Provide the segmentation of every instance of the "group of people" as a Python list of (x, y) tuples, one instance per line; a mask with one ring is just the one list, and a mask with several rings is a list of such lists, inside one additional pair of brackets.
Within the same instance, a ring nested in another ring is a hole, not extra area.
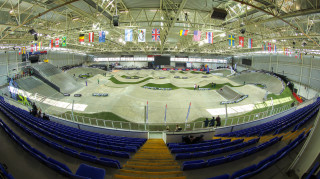
[(194, 89), (195, 91), (197, 87), (199, 90), (200, 86), (196, 84), (194, 84)]
[(215, 127), (215, 121), (217, 123), (216, 126), (217, 127), (221, 126), (221, 119), (219, 115), (215, 118), (216, 117), (212, 117), (212, 118), (209, 122), (209, 120), (207, 117), (206, 120), (204, 122), (204, 127)]
[(30, 110), (30, 114), (34, 115), (33, 116), (47, 120), (49, 120), (49, 116), (47, 116), (44, 112), (43, 114), (40, 108), (38, 111), (37, 105), (36, 107), (35, 103), (32, 104), (32, 109)]

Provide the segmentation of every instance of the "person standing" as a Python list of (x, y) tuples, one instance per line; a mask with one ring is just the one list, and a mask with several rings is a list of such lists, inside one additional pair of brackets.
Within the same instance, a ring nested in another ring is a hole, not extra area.
[(220, 119), (219, 115), (216, 117), (217, 125), (215, 126), (219, 127), (217, 126), (221, 126), (221, 117)]
[(213, 88), (214, 84), (212, 81), (211, 88)]
[(204, 126), (205, 128), (208, 127), (209, 121), (207, 117), (206, 120), (204, 122)]
[(194, 90), (196, 90), (197, 86), (198, 85), (194, 84)]
[(86, 82), (86, 87), (87, 85), (87, 80)]
[(99, 78), (98, 80), (98, 85), (99, 83)]
[(212, 117), (212, 119), (210, 121), (209, 127), (214, 127), (215, 125), (215, 117)]
[(214, 83), (213, 86), (213, 88), (216, 88), (216, 83)]

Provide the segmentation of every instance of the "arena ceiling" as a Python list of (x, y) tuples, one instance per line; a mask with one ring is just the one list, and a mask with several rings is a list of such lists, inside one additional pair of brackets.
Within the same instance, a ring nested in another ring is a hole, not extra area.
[[(49, 40), (57, 38), (67, 37), (67, 49), (82, 51), (90, 54), (105, 53), (119, 53), (126, 52), (130, 54), (137, 53), (149, 54), (153, 53), (172, 54), (184, 53), (189, 54), (217, 54), (228, 55), (249, 52), (261, 51), (263, 42), (270, 42), (277, 45), (277, 49), (288, 48), (292, 50), (320, 50), (319, 42), (320, 38), (320, 0), (70, 0), (0, 0), (0, 44), (1, 48), (12, 47), (29, 46), (34, 43), (34, 38), (28, 31), (33, 28), (38, 34), (38, 41), (42, 42), (44, 47), (49, 47)], [(224, 21), (210, 18), (214, 8), (224, 9), (229, 13)], [(134, 42), (124, 42), (125, 29), (134, 29)], [(151, 32), (153, 28), (160, 28), (160, 42), (153, 42), (151, 38)], [(137, 42), (138, 29), (146, 29), (146, 43)], [(205, 32), (214, 32), (213, 44), (204, 43)], [(193, 41), (193, 30), (198, 30), (202, 32), (202, 42)], [(106, 31), (106, 43), (98, 43), (98, 33), (102, 30)], [(236, 46), (230, 47), (228, 43), (228, 35), (234, 35)], [(113, 27), (112, 17), (119, 14), (119, 27)], [(88, 32), (95, 32), (95, 42), (88, 43)], [(245, 47), (239, 46), (238, 36), (245, 36)], [(79, 34), (85, 34), (85, 44), (79, 44)], [(184, 29), (189, 31), (188, 36), (180, 36), (179, 32)], [(248, 48), (248, 38), (253, 38), (253, 48)], [(245, 29), (245, 33), (241, 34), (240, 29)]]

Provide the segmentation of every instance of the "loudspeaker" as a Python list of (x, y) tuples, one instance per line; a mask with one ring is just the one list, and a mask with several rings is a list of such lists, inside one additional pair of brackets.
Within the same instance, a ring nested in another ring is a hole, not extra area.
[(212, 19), (226, 20), (225, 19), (227, 15), (228, 14), (226, 10), (222, 9), (213, 8), (213, 12), (211, 16)]
[(120, 16), (116, 15), (114, 16), (113, 17), (113, 25), (115, 26), (119, 26), (119, 17)]
[(37, 41), (38, 39), (37, 34), (34, 35), (34, 40)]
[(247, 29), (242, 29), (241, 28), (240, 33), (245, 34), (246, 30)]

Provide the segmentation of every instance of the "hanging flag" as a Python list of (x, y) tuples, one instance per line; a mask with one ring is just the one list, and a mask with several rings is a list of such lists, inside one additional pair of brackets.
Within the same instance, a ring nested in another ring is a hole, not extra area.
[(133, 41), (133, 29), (125, 29), (125, 41), (129, 42)]
[(55, 41), (55, 47), (57, 47), (58, 49), (59, 45), (59, 38), (56, 38)]
[(252, 45), (253, 41), (250, 37), (248, 40), (248, 48), (252, 48)]
[(94, 32), (90, 32), (89, 35), (89, 42), (94, 42)]
[(53, 40), (49, 40), (49, 48), (53, 48)]
[(105, 31), (100, 31), (99, 34), (99, 41), (100, 43), (104, 43), (105, 41)]
[(67, 45), (66, 40), (66, 36), (65, 36), (63, 37), (62, 38), (62, 47), (66, 47)]
[(303, 53), (301, 51), (299, 55), (300, 60), (302, 60)]
[(31, 50), (29, 51), (33, 52), (33, 44), (31, 44)]
[(79, 37), (79, 41), (81, 44), (84, 43), (84, 34), (80, 34)]
[(213, 44), (213, 32), (206, 32), (206, 35), (207, 43), (209, 43)]
[(38, 46), (39, 52), (42, 48), (42, 42), (40, 42), (39, 41)]
[(235, 46), (234, 39), (234, 35), (229, 35), (229, 39), (228, 37), (229, 41), (229, 46)]
[(201, 31), (194, 31), (193, 41), (200, 41), (201, 39)]
[(160, 29), (152, 29), (152, 41), (160, 41)]
[(274, 49), (274, 53), (278, 53), (277, 52), (276, 44), (274, 44), (273, 49)]
[(146, 29), (138, 29), (138, 42), (145, 42), (146, 40)]
[(240, 36), (239, 37), (239, 46), (244, 47), (244, 37)]
[(38, 51), (37, 46), (38, 48), (38, 44), (36, 42), (34, 48), (35, 50), (33, 51)]
[(268, 51), (271, 52), (272, 50), (272, 48), (271, 43), (268, 43)]
[(285, 56), (285, 47), (283, 47), (283, 53)]
[(183, 36), (187, 36), (188, 30), (180, 30), (180, 36), (185, 35)]
[(19, 48), (19, 55), (21, 55), (21, 48)]
[(266, 51), (266, 43), (264, 42), (262, 42), (262, 51)]

